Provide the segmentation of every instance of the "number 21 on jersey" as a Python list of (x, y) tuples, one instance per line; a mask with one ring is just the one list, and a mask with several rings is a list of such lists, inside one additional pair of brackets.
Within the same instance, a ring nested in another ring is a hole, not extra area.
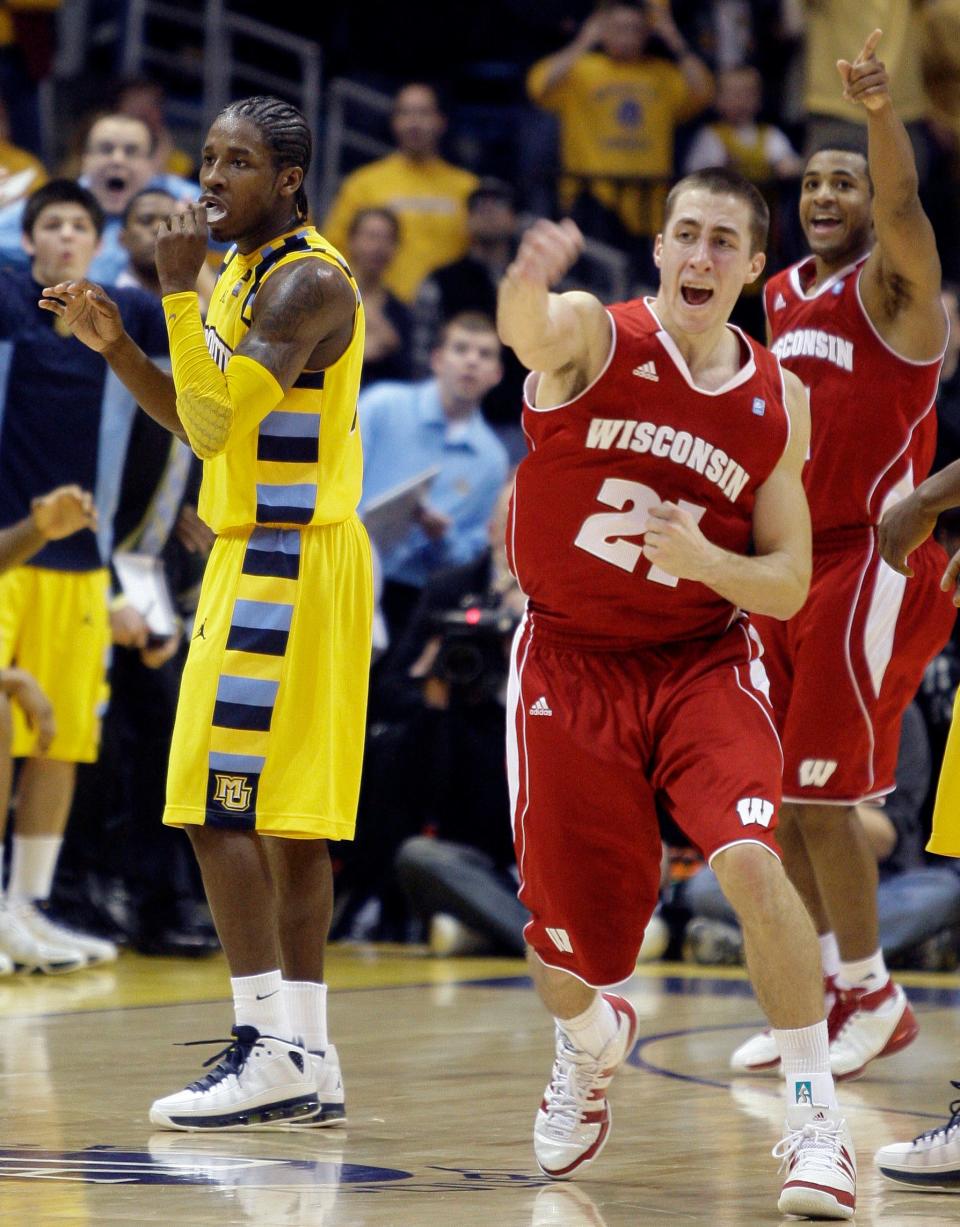
[[(617, 510), (592, 514), (581, 525), (574, 542), (576, 546), (604, 561), (629, 573), (634, 571), (642, 555), (642, 546), (629, 539), (645, 534), (650, 510), (664, 501), (650, 486), (621, 478), (606, 478), (599, 492), (597, 502)], [(670, 587), (677, 587), (678, 579), (652, 564), (646, 577), (650, 581)], [(705, 513), (704, 507), (679, 499), (677, 504), (689, 513), (697, 524)]]

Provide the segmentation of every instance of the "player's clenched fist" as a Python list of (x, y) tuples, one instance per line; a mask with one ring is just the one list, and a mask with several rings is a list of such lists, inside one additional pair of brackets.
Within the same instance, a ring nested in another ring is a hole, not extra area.
[(33, 499), (31, 505), (31, 514), (37, 530), (49, 541), (62, 539), (85, 528), (96, 529), (97, 515), (92, 495), (75, 485), (66, 485)]
[(541, 218), (531, 226), (524, 234), (515, 259), (507, 270), (507, 278), (522, 280), (549, 288), (558, 283), (580, 257), (584, 248), (584, 239), (579, 229), (571, 219), (565, 219), (557, 223)]
[(651, 508), (648, 514), (647, 526), (644, 535), (643, 552), (647, 560), (676, 578), (704, 581), (709, 561), (717, 556), (718, 550), (704, 536), (693, 517), (688, 511), (669, 500)]

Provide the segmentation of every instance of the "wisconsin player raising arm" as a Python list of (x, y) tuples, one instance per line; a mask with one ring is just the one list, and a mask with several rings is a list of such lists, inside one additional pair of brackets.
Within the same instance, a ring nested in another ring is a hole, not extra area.
[[(933, 541), (912, 556), (917, 577), (909, 584), (882, 563), (874, 531), (885, 509), (903, 499), (928, 472), (935, 451), (934, 401), (947, 324), (940, 300), (940, 266), (932, 228), (921, 207), (910, 139), (892, 105), (887, 74), (876, 53), (882, 32), (874, 29), (853, 62), (838, 61), (838, 88), (852, 105), (866, 110), (868, 154), (828, 147), (813, 154), (803, 173), (799, 212), (811, 255), (767, 281), (765, 305), (773, 351), (808, 387), (811, 407), (811, 452), (804, 473), (813, 529), (813, 572), (809, 600), (789, 625), (761, 620), (772, 697), (784, 751), (784, 799), (780, 836), (787, 870), (810, 911), (820, 934), (834, 1076), (857, 1077), (874, 1058), (894, 1054), (913, 1041), (918, 1027), (905, 994), (889, 977), (880, 943), (877, 910), (877, 860), (856, 807), (892, 792), (902, 716), (929, 662), (949, 635), (954, 611), (937, 586), (947, 560)], [(732, 1066), (745, 1073), (776, 1066), (779, 1058), (767, 1033), (751, 1037), (732, 1054)]]
[(768, 700), (761, 645), (746, 610), (789, 618), (805, 601), (810, 571), (809, 523), (800, 477), (808, 433), (804, 392), (767, 351), (727, 323), (738, 294), (763, 270), (769, 211), (755, 188), (733, 172), (718, 170), (689, 175), (671, 191), (655, 253), (661, 280), (657, 298), (603, 307), (592, 295), (549, 292), (576, 260), (583, 241), (572, 223), (538, 222), (527, 234), (500, 288), (500, 335), (534, 371), (527, 379), (523, 422), (531, 449), (518, 471), (507, 534), (509, 558), (529, 605), (515, 642), (508, 702), (508, 752), (521, 899), (533, 916), (526, 930), (533, 982), (558, 1024), (556, 1060), (533, 1130), (536, 1159), (547, 1176), (567, 1178), (598, 1156), (610, 1128), (605, 1088), (632, 1046), (637, 1018), (628, 1000), (601, 990), (628, 978), (658, 894), (660, 847), (654, 794), (710, 862), (743, 926), (750, 971), (787, 1069), (785, 1137), (776, 1150), (788, 1170), (778, 1205), (782, 1213), (849, 1219), (855, 1204), (855, 1160), (830, 1073), (815, 933), (782, 868), (774, 837), (783, 766)]
[[(47, 288), (43, 305), (62, 317), (80, 339), (99, 351), (152, 417), (187, 439), (205, 464), (198, 512), (218, 535), (206, 569), (171, 748), (165, 822), (187, 828), (200, 864), (208, 900), (231, 971), (235, 1018), (233, 1038), (212, 1073), (153, 1104), (149, 1120), (162, 1128), (195, 1129), (335, 1124), (345, 1119), (338, 1056), (327, 1036), (323, 955), (332, 910), (332, 877), (326, 839), (352, 838), (363, 744), (372, 614), (369, 546), (356, 512), (362, 465), (356, 408), (364, 336), (363, 311), (355, 281), (342, 257), (308, 224), (303, 180), (310, 163), (311, 135), (301, 112), (275, 98), (254, 97), (227, 106), (211, 127), (203, 147), (200, 204), (169, 219), (157, 242), (157, 262), (170, 341), (173, 378), (152, 365), (122, 330), (115, 309), (101, 289), (83, 281)], [(216, 239), (231, 242), (203, 330), (194, 285), (206, 251), (208, 227)]]

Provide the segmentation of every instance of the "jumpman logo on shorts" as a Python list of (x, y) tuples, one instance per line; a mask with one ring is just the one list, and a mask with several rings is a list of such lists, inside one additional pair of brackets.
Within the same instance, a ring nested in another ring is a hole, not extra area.
[(199, 628), (193, 635), (193, 640), (200, 639), (204, 639), (206, 642), (205, 627), (206, 619), (204, 619)]

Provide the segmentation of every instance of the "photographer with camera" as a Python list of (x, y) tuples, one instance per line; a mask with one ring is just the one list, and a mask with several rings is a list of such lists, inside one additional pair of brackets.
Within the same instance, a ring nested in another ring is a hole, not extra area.
[(476, 562), (437, 571), (426, 583), (407, 628), (378, 669), (372, 683), (370, 725), (357, 842), (360, 851), (343, 875), (352, 911), (372, 896), (381, 900), (380, 936), (401, 937), (407, 908), (429, 928), (436, 953), (455, 953), (467, 945), (519, 954), (523, 951), (522, 929), (528, 916), (517, 900), (503, 738), (504, 702), (510, 643), (523, 607), (523, 598), (505, 562), (504, 531), (512, 479), (501, 490), (489, 526), (488, 547)]

